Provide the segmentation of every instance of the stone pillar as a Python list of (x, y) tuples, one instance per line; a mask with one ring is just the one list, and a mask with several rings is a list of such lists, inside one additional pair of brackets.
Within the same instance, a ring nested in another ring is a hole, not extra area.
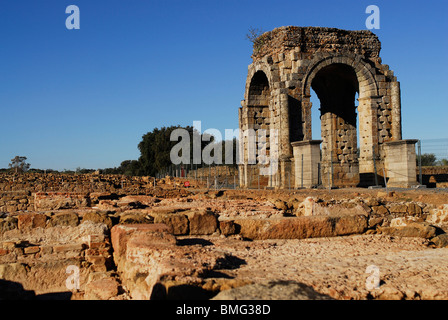
[(244, 100), (241, 101), (241, 106), (238, 111), (239, 125), (239, 155), (240, 159), (237, 159), (240, 161), (239, 170), (239, 186), (242, 188), (247, 187), (245, 178), (246, 174), (247, 160), (245, 156), (246, 152), (246, 145), (247, 147), (246, 139), (243, 133), (248, 128), (247, 119), (247, 108)]
[(293, 149), (294, 159), (294, 174), (295, 178), (294, 185), (295, 188), (302, 188), (302, 180), (303, 182), (303, 187), (310, 188), (317, 185), (319, 181), (318, 180), (319, 176), (318, 164), (320, 161), (320, 145), (323, 140), (310, 140), (306, 141), (302, 141), (296, 142), (291, 143)]
[[(312, 138), (312, 132), (311, 113), (312, 104), (310, 101), (310, 96), (304, 96), (304, 98), (302, 101), (302, 128), (303, 136), (304, 134), (303, 140), (311, 140)], [(314, 108), (319, 108), (319, 106), (314, 106)], [(313, 124), (316, 125), (320, 125), (318, 122), (317, 124)]]
[(385, 150), (386, 156), (385, 161), (386, 175), (389, 179), (387, 183), (387, 187), (397, 187), (408, 188), (412, 186), (418, 185), (416, 175), (416, 159), (415, 144), (418, 140), (411, 139), (407, 140), (391, 141), (385, 143)]
[(291, 181), (291, 189), (293, 181), (291, 179), (291, 168), (292, 164), (291, 159), (285, 156), (279, 158), (279, 166), (277, 174), (279, 175), (279, 180), (280, 178), (279, 184), (276, 185), (281, 188), (286, 189), (289, 187), (289, 181)]
[(279, 169), (279, 177), (280, 181), (278, 186), (281, 188), (287, 188), (290, 177), (291, 163), (290, 159), (292, 156), (292, 148), (290, 142), (290, 133), (289, 116), (288, 95), (284, 93), (280, 93), (278, 101), (279, 105), (279, 122), (278, 131), (279, 145), (278, 149)]
[(359, 148), (360, 152), (359, 163), (359, 174), (368, 173), (373, 173), (374, 169), (373, 156), (378, 154), (378, 125), (377, 112), (378, 104), (377, 97), (371, 97), (367, 98), (359, 98), (358, 114), (359, 118), (359, 139), (360, 143)]
[(278, 135), (280, 144), (279, 147), (279, 158), (286, 157), (288, 158), (292, 157), (292, 149), (290, 143), (290, 129), (289, 116), (288, 95), (286, 94), (280, 94), (280, 100), (279, 98), (280, 108), (280, 122)]
[(247, 165), (242, 164), (244, 165), (239, 165), (238, 167), (239, 183), (239, 187), (241, 188), (245, 188), (247, 187), (246, 182), (246, 169)]
[(392, 140), (402, 140), (401, 112), (401, 102), (400, 83), (396, 81), (390, 83), (391, 93), (392, 115), (391, 132), (392, 136)]

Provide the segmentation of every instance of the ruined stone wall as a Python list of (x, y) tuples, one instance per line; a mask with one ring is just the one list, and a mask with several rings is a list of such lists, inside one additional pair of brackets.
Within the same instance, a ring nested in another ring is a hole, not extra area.
[[(36, 295), (53, 294), (53, 298), (62, 299), (76, 298), (76, 289), (71, 294), (65, 280), (69, 277), (67, 270), (73, 272), (76, 267), (79, 278), (80, 290), (89, 292), (86, 285), (93, 280), (92, 275), (100, 272), (105, 274), (113, 267), (110, 242), (104, 225), (95, 223), (91, 217), (87, 216), (81, 217), (72, 211), (65, 211), (53, 215), (40, 213), (24, 213), (16, 215), (10, 215), (4, 219), (0, 219), (0, 281), (4, 281), (0, 294), (0, 298), (9, 299), (2, 295), (11, 290), (11, 295), (17, 299), (29, 299)], [(22, 289), (17, 288), (19, 282)]]
[(34, 196), (28, 191), (12, 191), (8, 192), (3, 190), (0, 194), (0, 212), (10, 212), (30, 210), (34, 210)]
[(448, 166), (422, 166), (422, 174), (427, 175), (448, 175)]
[(232, 178), (233, 180), (233, 176), (237, 176), (238, 174), (238, 169), (232, 165), (229, 166), (225, 165), (219, 165), (221, 166), (206, 167), (200, 168), (193, 170), (189, 171), (187, 175), (187, 178), (194, 179), (194, 178), (201, 179), (205, 179), (208, 177), (212, 178), (217, 177), (225, 177)]
[(358, 31), (350, 31), (333, 28), (307, 27), (301, 27), (289, 26), (275, 29), (262, 35), (258, 42), (254, 46), (254, 51), (252, 57), (254, 61), (268, 55), (272, 55), (299, 48), (302, 53), (328, 52), (350, 52), (362, 55), (372, 59), (378, 59), (381, 48), (381, 44), (376, 36), (369, 31), (364, 30)]
[(20, 174), (0, 173), (0, 192), (12, 192), (16, 191), (23, 192), (73, 192), (77, 193), (98, 192), (121, 192), (137, 194), (144, 194), (146, 188), (150, 187), (154, 179), (146, 176), (140, 177), (134, 177), (118, 175), (77, 174), (46, 174), (32, 173)]

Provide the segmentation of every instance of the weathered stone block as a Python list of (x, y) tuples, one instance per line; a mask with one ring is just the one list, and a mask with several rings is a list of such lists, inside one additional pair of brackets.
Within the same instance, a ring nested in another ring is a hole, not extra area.
[(448, 224), (448, 204), (446, 204), (438, 208), (431, 209), (427, 218), (427, 222), (434, 224), (439, 226), (444, 224)]
[(27, 213), (23, 214), (20, 214), (17, 216), (18, 220), (18, 229), (22, 231), (30, 230), (34, 228), (39, 228), (37, 227), (45, 228), (46, 226), (46, 221), (47, 217), (43, 214), (33, 213)]
[(88, 194), (81, 193), (51, 192), (46, 193), (46, 192), (36, 193), (35, 192), (34, 205), (36, 211), (43, 210), (51, 210), (68, 209), (80, 207), (87, 207), (89, 203), (89, 199)]
[(130, 210), (130, 211), (123, 212), (120, 216), (119, 223), (122, 224), (146, 224), (149, 222), (146, 218), (146, 214), (144, 214)]
[(101, 212), (95, 212), (92, 211), (88, 212), (83, 215), (82, 222), (89, 221), (91, 221), (95, 223), (102, 223), (106, 225), (110, 230), (112, 227), (112, 221), (110, 217), (105, 213)]
[(403, 214), (407, 213), (407, 205), (405, 204), (394, 204), (390, 206), (389, 207), (389, 212), (393, 214)]
[(11, 263), (9, 264), (0, 264), (0, 279), (9, 280), (13, 280), (22, 279), (26, 278), (27, 274), (27, 270), (25, 265), (21, 263)]
[(437, 247), (441, 248), (448, 247), (448, 234), (446, 233), (439, 235), (433, 238), (431, 241)]
[(241, 219), (236, 219), (235, 222), (238, 226), (243, 237), (255, 240), (274, 239), (300, 239), (318, 237), (330, 237), (344, 235), (363, 233), (367, 227), (367, 220), (365, 216), (361, 215), (353, 216), (328, 217), (324, 216), (306, 216), (291, 218), (249, 219), (251, 218)]
[(430, 239), (436, 236), (436, 228), (426, 223), (421, 223), (413, 222), (408, 224), (404, 226), (388, 227), (379, 227), (378, 229), (381, 233), (390, 235), (394, 236), (405, 237), (419, 237), (423, 238)]
[(84, 248), (83, 244), (81, 243), (71, 243), (69, 244), (65, 244), (53, 246), (53, 252), (55, 253), (59, 253), (73, 251), (77, 251), (79, 252), (83, 250)]
[(38, 246), (32, 246), (28, 247), (25, 247), (24, 250), (24, 254), (34, 254), (40, 252), (40, 247)]
[(178, 214), (174, 213), (168, 214), (159, 214), (155, 213), (157, 214), (151, 214), (154, 218), (154, 223), (159, 223), (166, 224), (174, 235), (184, 235), (189, 233), (189, 221), (186, 215), (178, 213)]
[(3, 219), (0, 219), (0, 233), (1, 233), (14, 229), (18, 227), (18, 220), (16, 217), (12, 217), (10, 216)]
[(330, 296), (316, 292), (312, 287), (304, 284), (293, 281), (286, 281), (280, 280), (278, 281), (268, 281), (261, 283), (251, 284), (242, 286), (221, 292), (211, 300), (333, 300)]
[(411, 215), (418, 215), (422, 214), (422, 209), (418, 204), (414, 203), (408, 203), (407, 206), (407, 213)]
[(212, 234), (217, 231), (218, 225), (218, 221), (217, 217), (213, 212), (206, 210), (194, 210), (190, 211), (183, 212), (188, 217), (190, 234), (193, 235), (205, 235)]
[(85, 299), (90, 300), (108, 300), (118, 295), (119, 291), (119, 285), (116, 279), (111, 277), (107, 277), (109, 278), (105, 278), (92, 281), (86, 284), (85, 291)]
[(121, 263), (125, 259), (127, 246), (127, 242), (134, 236), (143, 235), (154, 244), (167, 244), (165, 243), (175, 244), (176, 240), (168, 226), (164, 224), (125, 224), (121, 225), (115, 225), (111, 230), (111, 240), (114, 253), (114, 258), (117, 265)]
[(60, 212), (62, 213), (58, 213), (51, 217), (51, 218), (48, 223), (48, 227), (53, 227), (58, 225), (61, 226), (67, 226), (76, 227), (79, 223), (79, 218), (77, 213), (73, 212)]
[(230, 220), (227, 220), (223, 221), (219, 221), (219, 228), (222, 235), (227, 236), (237, 233), (237, 229), (235, 224), (234, 221)]

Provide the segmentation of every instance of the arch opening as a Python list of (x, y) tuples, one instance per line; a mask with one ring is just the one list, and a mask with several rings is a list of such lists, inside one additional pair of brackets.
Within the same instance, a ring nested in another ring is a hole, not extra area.
[(268, 78), (264, 71), (258, 70), (252, 77), (248, 90), (247, 108), (248, 108), (248, 129), (254, 129), (256, 140), (256, 165), (252, 165), (247, 168), (248, 172), (247, 185), (250, 187), (264, 187), (269, 185), (269, 177), (260, 174), (260, 168), (266, 168), (268, 165), (268, 159), (270, 155), (270, 137), (271, 115), (270, 109), (271, 91)]
[(248, 95), (248, 106), (259, 106), (264, 107), (269, 106), (270, 92), (270, 88), (268, 79), (266, 75), (263, 71), (257, 71), (253, 76), (250, 83)]
[(350, 66), (345, 64), (335, 63), (324, 67), (318, 71), (312, 80), (311, 85), (311, 89), (315, 92), (320, 104), (318, 115), (320, 119), (320, 133), (322, 142), (321, 153), (322, 182), (327, 185), (338, 186), (355, 186), (359, 184), (358, 144), (356, 98), (359, 92), (359, 84), (355, 70)]

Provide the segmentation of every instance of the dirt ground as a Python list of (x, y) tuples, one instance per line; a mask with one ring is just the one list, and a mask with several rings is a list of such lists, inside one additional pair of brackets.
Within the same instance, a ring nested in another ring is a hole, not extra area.
[[(338, 299), (448, 299), (448, 248), (436, 249), (428, 246), (428, 240), (417, 238), (398, 238), (382, 235), (355, 235), (332, 238), (318, 238), (298, 240), (267, 240), (245, 241), (238, 239), (214, 237), (203, 238), (211, 250), (223, 251), (235, 257), (239, 265), (234, 269), (221, 271), (230, 278), (260, 282), (271, 280), (294, 280), (313, 287), (316, 291)], [(366, 282), (373, 278), (375, 267), (378, 271), (380, 288), (369, 288)], [(369, 266), (374, 269), (367, 270)]]
[[(239, 262), (237, 267), (231, 270), (223, 270), (224, 276), (236, 279), (258, 282), (270, 280), (294, 280), (311, 286), (317, 291), (337, 299), (448, 299), (448, 248), (433, 248), (429, 240), (421, 238), (404, 238), (378, 234), (364, 234), (343, 237), (282, 240), (267, 240), (243, 241), (238, 237), (200, 237), (206, 240), (211, 250), (225, 251), (235, 257)], [(376, 197), (395, 202), (406, 201), (413, 201), (431, 205), (435, 207), (448, 203), (448, 193), (446, 189), (377, 189), (351, 188), (349, 189), (333, 189), (279, 190), (228, 190), (225, 194), (230, 197), (240, 195), (245, 198), (254, 200), (268, 198), (287, 199), (292, 196), (297, 198), (316, 197), (325, 200), (338, 200), (343, 199)], [(379, 287), (372, 288), (372, 278), (379, 276)]]

